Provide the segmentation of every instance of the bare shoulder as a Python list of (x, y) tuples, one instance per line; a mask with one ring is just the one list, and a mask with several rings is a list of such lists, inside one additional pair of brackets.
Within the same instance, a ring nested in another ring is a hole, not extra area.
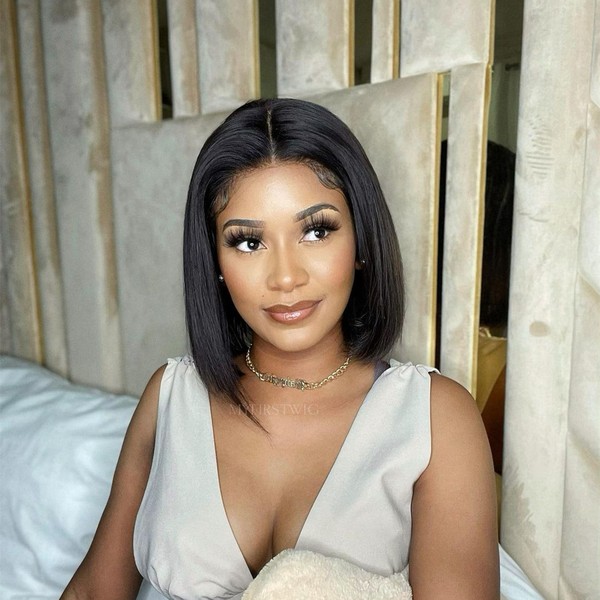
[(139, 420), (144, 433), (151, 436), (153, 441), (155, 434), (161, 383), (167, 364), (164, 364), (155, 371), (150, 378), (140, 399), (132, 420), (133, 425)]
[(446, 410), (451, 413), (457, 410), (461, 410), (470, 413), (478, 414), (475, 400), (472, 396), (461, 384), (450, 378), (435, 372), (431, 373), (431, 404), (438, 410)]
[(132, 454), (138, 458), (142, 458), (146, 461), (153, 450), (156, 431), (158, 408), (162, 378), (168, 364), (164, 364), (155, 371), (150, 378), (141, 396), (128, 427), (124, 441), (119, 462), (120, 464)]
[(460, 472), (465, 479), (477, 475), (493, 477), (493, 468), (489, 446), (482, 420), (473, 397), (464, 387), (452, 379), (436, 373), (432, 373), (430, 398), (431, 412), (431, 460), (418, 483), (426, 482), (432, 478), (443, 481), (451, 476), (456, 477)]
[(413, 526), (410, 551), (410, 578), (415, 595), (421, 598), (497, 599), (499, 595), (499, 583), (495, 488), (492, 460), (486, 433), (474, 400), (465, 388), (449, 378), (436, 374), (431, 374), (431, 455), (429, 464), (415, 485), (412, 504)]
[(115, 472), (109, 498), (88, 553), (63, 594), (60, 600), (76, 600), (88, 598), (133, 600), (136, 596), (141, 580), (133, 556), (133, 532), (135, 520), (147, 483), (152, 462), (161, 382), (166, 365), (162, 365), (151, 377), (138, 403), (127, 430)]
[[(467, 390), (457, 382), (445, 376), (435, 373), (431, 373), (431, 391), (430, 396), (432, 435), (438, 436), (451, 435), (454, 444), (468, 443), (475, 438), (485, 437), (485, 431), (475, 400)], [(471, 430), (472, 436), (456, 440), (453, 435), (462, 430)]]
[(157, 369), (151, 376), (142, 395), (142, 397), (148, 393), (152, 395), (158, 395), (160, 390), (160, 386), (164, 372), (167, 367), (167, 362)]
[(442, 485), (448, 485), (479, 476), (493, 478), (493, 467), (486, 433), (475, 401), (469, 392), (461, 385), (452, 379), (436, 373), (431, 373), (430, 407), (431, 433), (431, 457), (427, 467), (417, 482), (416, 489), (435, 493)]

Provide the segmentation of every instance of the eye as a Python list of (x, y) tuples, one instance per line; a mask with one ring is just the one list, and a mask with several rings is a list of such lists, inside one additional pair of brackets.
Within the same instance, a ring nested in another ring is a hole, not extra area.
[(230, 229), (225, 233), (224, 244), (225, 246), (235, 248), (237, 251), (245, 253), (252, 253), (260, 249), (263, 247), (261, 237), (256, 231), (240, 229), (238, 230)]
[(308, 230), (305, 234), (303, 239), (306, 241), (318, 241), (322, 240), (328, 236), (331, 231), (325, 227), (315, 227)]
[(303, 241), (312, 242), (318, 242), (327, 238), (332, 232), (337, 231), (340, 227), (339, 223), (335, 220), (326, 215), (322, 214), (321, 215), (311, 216), (306, 222), (304, 230)]
[(261, 245), (261, 240), (249, 238), (251, 239), (246, 239), (242, 241), (235, 245), (236, 249), (242, 252), (246, 253), (250, 253), (260, 249)]

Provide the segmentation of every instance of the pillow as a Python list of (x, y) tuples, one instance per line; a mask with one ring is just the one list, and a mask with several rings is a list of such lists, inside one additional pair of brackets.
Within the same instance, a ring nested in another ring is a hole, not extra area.
[[(68, 582), (87, 551), (109, 494), (113, 474), (123, 437), (138, 400), (128, 396), (111, 394), (87, 387), (74, 385), (40, 366), (15, 358), (0, 355), (0, 520), (0, 597), (4, 600), (31, 598), (56, 600)], [(156, 592), (142, 589), (139, 598), (163, 598)]]
[(326, 556), (312, 551), (289, 549), (281, 552), (268, 562), (253, 581), (242, 596), (242, 600), (363, 600), (367, 598), (374, 600), (411, 600), (413, 596), (410, 586), (403, 573), (397, 573), (390, 576), (384, 576), (370, 572), (344, 559)]

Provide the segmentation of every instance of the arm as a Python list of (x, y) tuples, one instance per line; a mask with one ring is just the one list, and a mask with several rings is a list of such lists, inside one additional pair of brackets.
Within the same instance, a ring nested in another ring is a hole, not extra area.
[(164, 369), (164, 365), (153, 374), (137, 406), (127, 431), (117, 465), (109, 498), (88, 553), (62, 595), (60, 600), (78, 600), (93, 599), (127, 600), (136, 598), (142, 579), (134, 563), (132, 538), (135, 519), (146, 485), (152, 461), (160, 384)]
[(411, 537), (409, 574), (415, 600), (443, 599), (448, 600), (499, 600), (499, 573), (495, 487), (493, 467), (488, 441), (475, 402), (465, 389), (457, 383), (440, 375), (431, 374), (431, 456), (429, 465), (415, 484), (412, 507), (413, 528)]

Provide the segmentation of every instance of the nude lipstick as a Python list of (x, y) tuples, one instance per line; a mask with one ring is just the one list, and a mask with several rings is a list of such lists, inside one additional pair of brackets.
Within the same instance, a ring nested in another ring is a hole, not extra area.
[(310, 300), (296, 303), (292, 305), (285, 305), (279, 304), (271, 306), (264, 310), (277, 322), (289, 324), (296, 323), (306, 318), (312, 314), (318, 305), (320, 301)]

